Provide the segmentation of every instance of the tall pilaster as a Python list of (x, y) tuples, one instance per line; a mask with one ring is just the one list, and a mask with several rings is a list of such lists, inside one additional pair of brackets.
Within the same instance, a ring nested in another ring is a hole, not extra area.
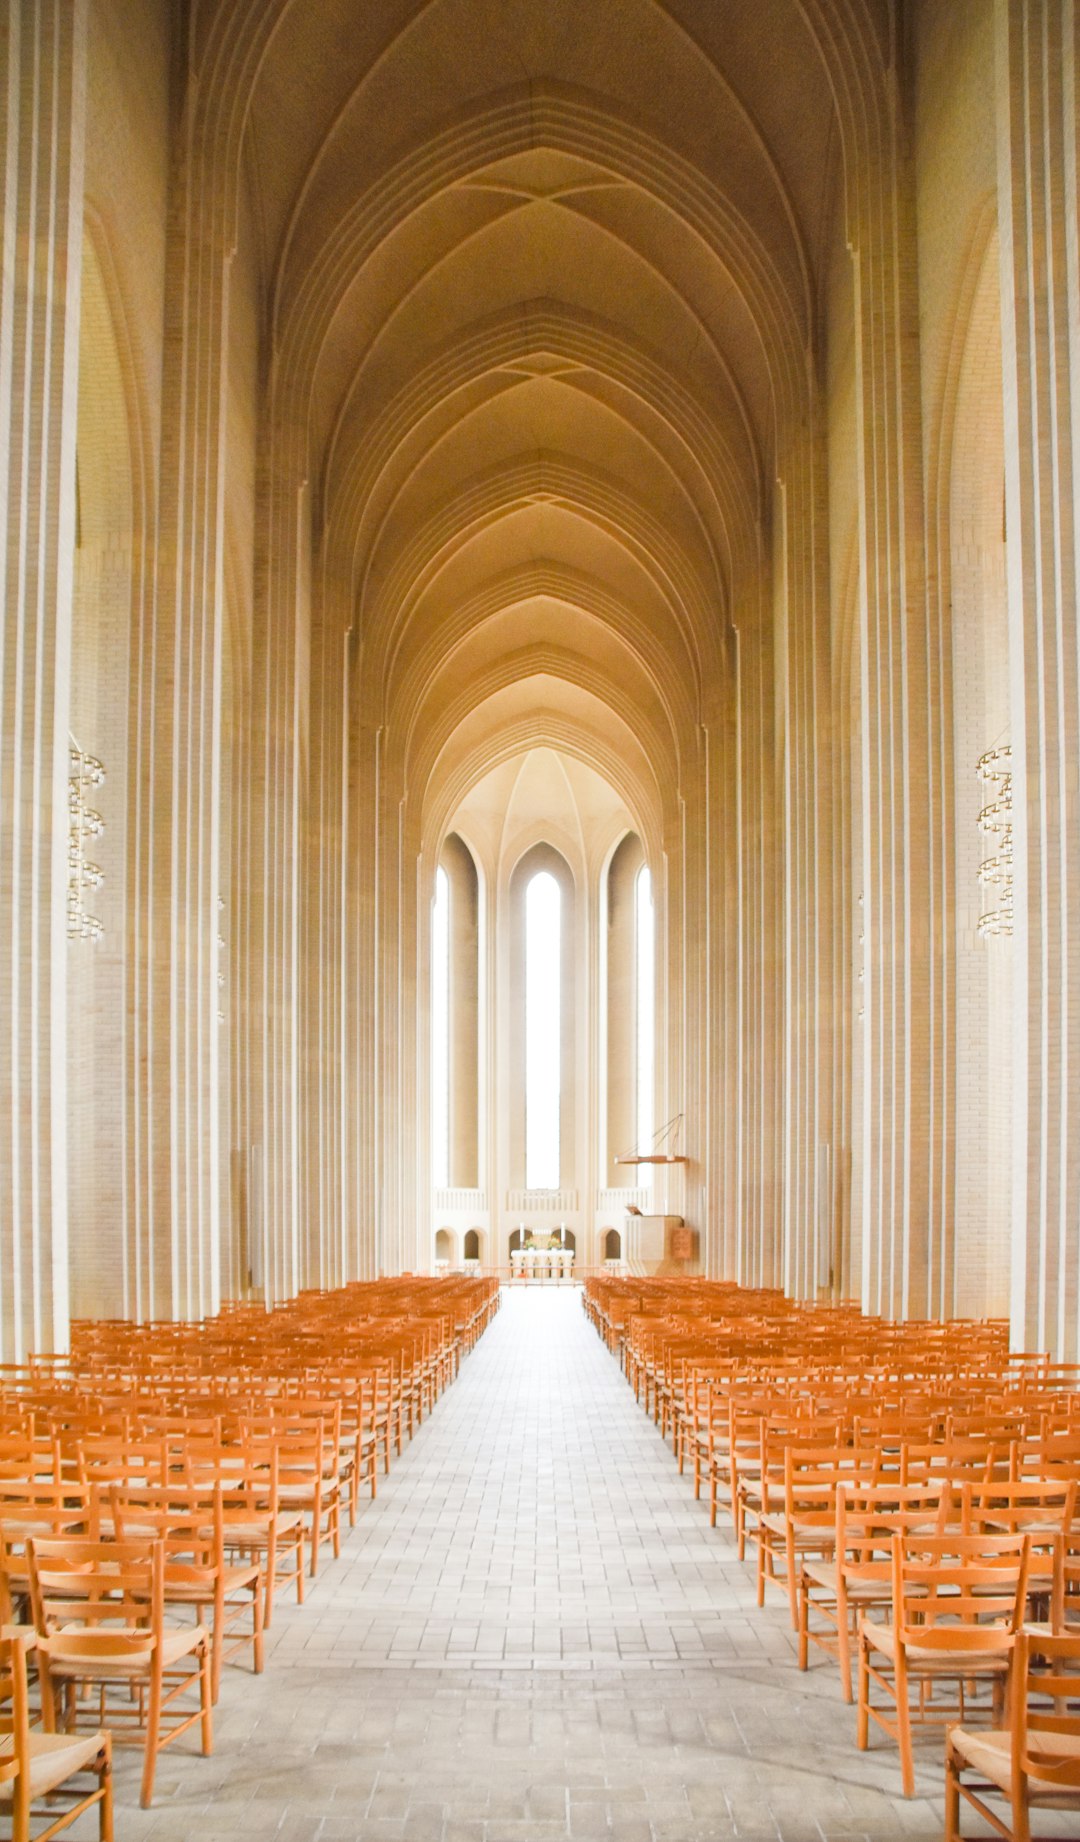
[(1052, 1347), (1060, 1357), (1075, 1360), (1080, 1348), (1080, 810), (1076, 765), (1080, 736), (1080, 644), (1077, 615), (1078, 446), (1080, 442), (1080, 303), (1077, 124), (1078, 16), (1074, 0), (997, 0), (998, 132), (1005, 416), (1007, 560), (1013, 717), (1016, 1005), (1014, 1050), (1013, 1333), (1027, 1347)]
[(147, 1020), (146, 1080), (135, 1091), (141, 1153), (130, 1214), (137, 1278), (131, 1305), (138, 1314), (192, 1319), (217, 1309), (220, 1293), (221, 1169), (218, 1010), (221, 766), (222, 514), (224, 450), (224, 329), (227, 323), (230, 238), (224, 188), (213, 157), (196, 154), (197, 94), (191, 95), (181, 131), (170, 215), (158, 579), (153, 645), (143, 650), (137, 742), (142, 798), (138, 844), (144, 929), (139, 998)]
[(0, 1355), (13, 1360), (30, 1348), (63, 1348), (67, 1337), (67, 1200), (65, 1038), (68, 734), (86, 64), (84, 0), (5, 0), (0, 13), (0, 157), (3, 163), (3, 255), (0, 301), (0, 570), (5, 590), (0, 642), (0, 936), (5, 942), (0, 1001)]
[(745, 620), (737, 603), (738, 712), (737, 768), (738, 788), (738, 923), (739, 929), (738, 1108), (735, 1191), (739, 1210), (735, 1263), (725, 1274), (751, 1286), (781, 1284), (780, 1235), (782, 1218), (781, 1057), (779, 1051), (782, 1012), (781, 965), (782, 919), (775, 888), (781, 845), (777, 796), (774, 661), (771, 624), (757, 607)]
[(830, 647), (825, 460), (819, 419), (809, 417), (789, 432), (783, 466), (778, 539), (784, 632), (785, 901), (784, 906), (785, 1028), (783, 1276), (791, 1296), (813, 1299), (832, 1286), (835, 1245), (834, 1134), (831, 1053), (834, 1001), (832, 850), (833, 775), (829, 675)]
[(943, 1197), (933, 1182), (933, 1141), (944, 1131), (945, 1075), (942, 1060), (942, 985), (935, 975), (934, 948), (945, 898), (933, 840), (942, 823), (942, 788), (933, 781), (930, 750), (933, 640), (924, 590), (916, 251), (898, 46), (876, 117), (879, 132), (862, 149), (849, 194), (849, 235), (854, 259), (861, 622), (865, 977), (862, 1195), (851, 1206), (861, 1214), (863, 1260), (860, 1289), (865, 1308), (901, 1317), (948, 1309), (948, 1252)]
[(379, 974), (377, 891), (381, 880), (383, 842), (379, 826), (382, 730), (364, 719), (362, 700), (363, 646), (353, 637), (347, 651), (349, 676), (348, 789), (345, 914), (343, 920), (346, 958), (348, 1079), (345, 1143), (347, 1182), (345, 1197), (346, 1230), (353, 1261), (352, 1276), (369, 1279), (385, 1269), (381, 1207), (385, 1101), (377, 1050), (383, 1027), (382, 991)]
[(341, 622), (327, 618), (325, 605), (313, 623), (311, 655), (311, 702), (320, 715), (310, 737), (309, 821), (302, 841), (308, 864), (304, 890), (304, 1094), (315, 1099), (304, 1114), (304, 1189), (309, 1205), (309, 1284), (339, 1285), (357, 1276), (345, 1202), (347, 1059), (346, 1054), (345, 975), (348, 671), (350, 645)]

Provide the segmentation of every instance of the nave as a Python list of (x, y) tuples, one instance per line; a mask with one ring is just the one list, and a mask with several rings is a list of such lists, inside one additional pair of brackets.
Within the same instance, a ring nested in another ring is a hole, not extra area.
[(700, 1842), (733, 1835), (793, 1842), (874, 1842), (941, 1833), (941, 1775), (936, 1753), (919, 1767), (919, 1797), (903, 1800), (895, 1751), (883, 1744), (860, 1756), (832, 1668), (798, 1673), (786, 1610), (777, 1602), (755, 1609), (752, 1568), (738, 1564), (727, 1528), (709, 1531), (708, 1514), (584, 1317), (578, 1291), (536, 1288), (505, 1292), (501, 1311), (343, 1543), (342, 1557), (312, 1581), (302, 1609), (285, 1600), (275, 1610), (262, 1677), (228, 1666), (217, 1709), (213, 1757), (173, 1748), (161, 1759), (153, 1809), (137, 1809), (137, 1762), (125, 1751), (117, 1759), (117, 1835), (135, 1842), (209, 1842), (275, 1836), (283, 1842)]

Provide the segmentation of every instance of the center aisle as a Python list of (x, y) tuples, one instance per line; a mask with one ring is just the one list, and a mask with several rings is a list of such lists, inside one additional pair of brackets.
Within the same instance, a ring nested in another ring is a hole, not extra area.
[[(786, 1634), (750, 1615), (747, 1579), (674, 1475), (673, 1461), (585, 1318), (577, 1289), (536, 1287), (508, 1289), (496, 1320), (359, 1524), (342, 1564), (326, 1577), (333, 1602), (295, 1622), (291, 1644), (347, 1665), (391, 1663), (602, 1667), (614, 1661), (694, 1659), (792, 1651)], [(343, 1629), (339, 1609), (347, 1599), (351, 1614)]]
[(709, 1531), (707, 1515), (584, 1316), (576, 1288), (520, 1288), (509, 1292), (495, 1321), (346, 1540), (341, 1560), (327, 1565), (302, 1608), (278, 1602), (262, 1678), (225, 1670), (213, 1759), (165, 1753), (155, 1810), (136, 1814), (122, 1778), (117, 1834), (166, 1842), (275, 1835), (286, 1842), (695, 1842), (737, 1835), (806, 1842), (941, 1834), (940, 1775), (923, 1774), (929, 1797), (903, 1802), (894, 1752), (854, 1750), (854, 1711), (843, 1706), (834, 1672), (823, 1665), (800, 1676), (785, 1607), (756, 1611), (751, 1567), (738, 1565), (727, 1530)]

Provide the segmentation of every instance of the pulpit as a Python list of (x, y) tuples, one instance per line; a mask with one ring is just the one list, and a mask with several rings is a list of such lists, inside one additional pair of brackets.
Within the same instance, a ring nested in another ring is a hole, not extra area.
[(694, 1236), (680, 1215), (660, 1215), (628, 1214), (624, 1231), (624, 1247), (630, 1261), (637, 1263), (652, 1275), (662, 1270), (674, 1272), (684, 1271), (693, 1258)]

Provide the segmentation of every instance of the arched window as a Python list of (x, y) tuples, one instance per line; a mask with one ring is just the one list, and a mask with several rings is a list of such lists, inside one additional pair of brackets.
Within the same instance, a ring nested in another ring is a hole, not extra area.
[(542, 870), (531, 878), (525, 890), (525, 1049), (526, 1185), (527, 1189), (558, 1189), (560, 1181), (561, 1037), (561, 891), (554, 875)]
[(450, 1117), (449, 1021), (450, 999), (450, 884), (445, 869), (440, 865), (436, 874), (436, 887), (432, 926), (431, 1072), (432, 1076), (432, 1176), (435, 1188), (446, 1188), (449, 1183)]
[(433, 1189), (475, 1188), (478, 1179), (479, 1058), (478, 962), (479, 884), (475, 862), (467, 845), (457, 834), (451, 834), (444, 840), (436, 873), (431, 936), (430, 1086), (431, 1098), (431, 1168)]
[[(655, 926), (650, 871), (646, 864), (638, 872), (635, 884), (635, 1103), (637, 1147), (644, 1152), (650, 1148), (655, 1128), (654, 1101), (655, 1034)], [(638, 1185), (647, 1188), (652, 1182), (652, 1166), (638, 1166)]]

